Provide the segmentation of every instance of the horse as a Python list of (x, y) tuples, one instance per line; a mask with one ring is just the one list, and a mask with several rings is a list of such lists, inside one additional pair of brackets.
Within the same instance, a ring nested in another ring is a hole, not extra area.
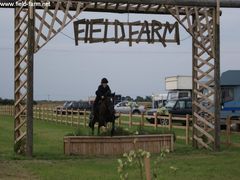
[(114, 99), (115, 93), (114, 93), (109, 96), (107, 96), (100, 100), (98, 105), (97, 112), (93, 117), (94, 118), (90, 118), (89, 126), (92, 130), (92, 134), (94, 134), (94, 126), (97, 121), (98, 123), (98, 136), (100, 132), (100, 127), (104, 126), (105, 128), (108, 122), (110, 122), (112, 123), (111, 136), (115, 135), (114, 134), (115, 124), (115, 118), (114, 103)]

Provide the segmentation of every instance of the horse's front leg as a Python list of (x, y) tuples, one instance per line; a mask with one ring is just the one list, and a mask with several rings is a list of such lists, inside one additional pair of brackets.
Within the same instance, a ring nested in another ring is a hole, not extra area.
[(100, 131), (100, 124), (98, 124), (98, 132), (97, 133), (99, 137)]
[(94, 135), (94, 124), (91, 129), (92, 129), (92, 135)]
[(112, 123), (111, 136), (115, 135), (114, 134), (115, 128), (115, 118)]

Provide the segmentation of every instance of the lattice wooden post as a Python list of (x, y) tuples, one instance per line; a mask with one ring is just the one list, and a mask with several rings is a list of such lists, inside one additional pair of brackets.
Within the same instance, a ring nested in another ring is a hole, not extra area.
[(15, 117), (14, 126), (14, 152), (21, 154), (25, 154), (30, 157), (32, 156), (33, 140), (33, 65), (34, 43), (34, 11), (33, 7), (25, 8), (21, 7), (19, 8), (15, 8), (15, 57), (14, 84), (15, 92), (14, 90), (15, 105), (14, 103), (15, 108), (14, 119)]
[(192, 72), (193, 80), (193, 145), (196, 147), (202, 147), (213, 150), (218, 150), (220, 146), (219, 137), (219, 131), (220, 95), (220, 88), (219, 81), (220, 71), (219, 40), (219, 25), (217, 25), (217, 16), (216, 7), (203, 7), (181, 6), (165, 6), (173, 17), (178, 20), (179, 24), (181, 24), (193, 38), (192, 54), (193, 66)]
[[(15, 7), (15, 31), (14, 29), (15, 36), (15, 53), (14, 60), (15, 58), (14, 77), (14, 96), (15, 102), (14, 107), (14, 152), (21, 154), (25, 154), (32, 157), (33, 147), (33, 55), (42, 47), (49, 41), (58, 33), (63, 29), (87, 7), (88, 3), (79, 2), (75, 2), (75, 9), (73, 17), (70, 13), (70, 8), (73, 2), (71, 1), (67, 1), (63, 2), (58, 0), (50, 0), (56, 8), (50, 11), (48, 6), (43, 8), (43, 14), (39, 14), (40, 12), (35, 11), (33, 7)], [(48, 29), (47, 34), (44, 30), (44, 27)], [(61, 12), (62, 14), (57, 13)], [(36, 34), (36, 39), (35, 36), (35, 32)]]
[(220, 121), (221, 99), (221, 95), (220, 88), (221, 90), (220, 83), (220, 23), (219, 10), (217, 6), (214, 10), (214, 28), (215, 54), (215, 63), (214, 61), (215, 67), (214, 71), (215, 91), (215, 132), (215, 144), (214, 149), (215, 151), (219, 151), (220, 149)]
[(30, 63), (28, 62), (29, 58), (30, 52), (28, 48), (29, 42), (28, 43), (29, 36), (29, 32), (28, 19), (29, 13), (28, 9), (22, 8), (24, 7), (15, 8), (15, 56), (14, 79), (14, 86), (15, 92), (14, 90), (15, 105), (14, 103), (15, 108), (15, 112), (14, 119), (15, 117), (14, 126), (14, 152), (21, 154), (25, 154), (27, 149), (26, 150), (27, 122), (27, 116), (30, 112), (26, 110), (31, 106), (28, 106), (27, 95), (27, 90), (29, 86), (28, 82), (29, 80), (29, 67)]
[(213, 150), (217, 151), (220, 147), (219, 134), (220, 131), (218, 127), (219, 125), (220, 102), (219, 93), (220, 86), (219, 81), (220, 79), (219, 70), (219, 55), (217, 55), (217, 51), (219, 53), (219, 38), (217, 34), (219, 33), (218, 28), (216, 24), (216, 12), (215, 8), (204, 8), (200, 9), (194, 8), (193, 25), (194, 25), (193, 32), (194, 36), (193, 37), (193, 145), (196, 147), (202, 147)]
[(27, 68), (27, 87), (28, 85), (27, 92), (27, 127), (26, 132), (27, 130), (26, 147), (26, 155), (30, 157), (32, 156), (33, 152), (33, 75), (34, 47), (35, 42), (34, 35), (35, 31), (34, 16), (35, 13), (33, 12), (35, 11), (33, 6), (29, 6), (28, 9), (28, 49)]

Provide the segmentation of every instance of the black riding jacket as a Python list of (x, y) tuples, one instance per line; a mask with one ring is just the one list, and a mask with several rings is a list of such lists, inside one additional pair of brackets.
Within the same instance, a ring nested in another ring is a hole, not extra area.
[(104, 89), (103, 85), (99, 85), (99, 86), (96, 92), (96, 98), (95, 102), (98, 102), (101, 98), (103, 96), (109, 96), (111, 94), (111, 90), (109, 86), (107, 85)]

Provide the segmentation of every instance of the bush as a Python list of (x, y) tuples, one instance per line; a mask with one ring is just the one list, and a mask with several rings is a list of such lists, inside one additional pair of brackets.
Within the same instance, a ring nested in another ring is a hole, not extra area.
[[(127, 129), (122, 127), (118, 127), (120, 126), (116, 127), (114, 132), (114, 136), (126, 136), (134, 134), (133, 133)], [(111, 136), (111, 130), (113, 129), (109, 128), (104, 132), (102, 132), (101, 131), (100, 136)]]

